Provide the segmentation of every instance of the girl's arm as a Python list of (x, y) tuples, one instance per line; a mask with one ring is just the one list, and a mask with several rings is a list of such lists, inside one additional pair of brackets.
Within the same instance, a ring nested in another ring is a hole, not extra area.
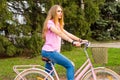
[(78, 37), (70, 33), (65, 30), (62, 31), (69, 37), (74, 40), (82, 42), (81, 41), (83, 40)]
[(63, 31), (59, 30), (55, 27), (50, 27), (50, 30), (59, 36), (63, 39), (71, 43), (74, 41), (74, 40), (66, 35)]

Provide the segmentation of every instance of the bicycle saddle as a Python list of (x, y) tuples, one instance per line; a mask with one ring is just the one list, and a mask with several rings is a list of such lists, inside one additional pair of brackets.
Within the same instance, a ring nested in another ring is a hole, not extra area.
[(44, 57), (42, 57), (42, 61), (44, 61), (49, 62), (50, 60), (48, 58)]

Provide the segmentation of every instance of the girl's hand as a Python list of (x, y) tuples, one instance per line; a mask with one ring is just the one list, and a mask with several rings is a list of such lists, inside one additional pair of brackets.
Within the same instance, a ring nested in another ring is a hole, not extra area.
[(82, 40), (81, 43), (83, 44), (88, 42), (88, 40)]
[(81, 43), (79, 41), (75, 41), (74, 40), (73, 45), (79, 47), (77, 46), (81, 46)]

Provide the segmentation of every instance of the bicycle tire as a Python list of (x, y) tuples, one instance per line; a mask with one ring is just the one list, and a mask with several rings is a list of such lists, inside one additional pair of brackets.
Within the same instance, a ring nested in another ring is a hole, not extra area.
[[(120, 80), (120, 76), (115, 72), (110, 69), (103, 67), (99, 67), (94, 69), (96, 74), (97, 80)], [(92, 76), (92, 72), (90, 71), (88, 71), (83, 77), (81, 80), (94, 80)]]
[[(54, 78), (45, 71), (41, 69), (33, 68), (31, 69), (27, 69), (18, 74), (14, 80), (54, 80)], [(46, 79), (46, 77), (47, 77), (47, 78)]]

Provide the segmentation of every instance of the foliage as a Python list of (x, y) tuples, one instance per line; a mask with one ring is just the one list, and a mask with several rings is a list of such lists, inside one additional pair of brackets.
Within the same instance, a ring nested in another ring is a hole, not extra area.
[[(27, 1), (27, 4), (25, 3), (25, 1), (18, 0), (16, 1), (15, 0), (13, 1), (13, 0), (8, 0), (8, 2), (6, 2), (6, 0), (4, 1), (4, 5), (5, 3), (9, 3), (4, 6), (3, 5), (0, 6), (3, 7), (3, 8), (0, 8), (0, 9), (2, 9), (4, 12), (6, 10), (10, 13), (10, 12), (12, 12), (14, 16), (18, 16), (18, 15), (21, 15), (24, 16), (26, 18), (24, 19), (24, 23), (21, 24), (21, 23), (19, 23), (19, 21), (15, 18), (13, 20), (10, 20), (10, 23), (9, 23), (9, 20), (8, 23), (7, 22), (6, 23), (4, 22), (4, 26), (1, 25), (0, 27), (3, 27), (1, 28), (1, 31), (5, 31), (5, 37), (7, 36), (8, 38), (5, 39), (9, 39), (9, 38), (13, 40), (11, 40), (13, 43), (11, 43), (12, 44), (15, 45), (14, 47), (16, 47), (17, 51), (16, 53), (13, 53), (14, 55), (24, 54), (25, 55), (25, 54), (29, 54), (29, 57), (31, 55), (34, 56), (40, 52), (38, 52), (38, 47), (41, 47), (41, 44), (40, 43), (43, 43), (41, 42), (41, 38), (39, 34), (39, 37), (37, 35), (35, 35), (36, 33), (40, 33), (42, 29), (43, 22), (44, 20), (43, 20), (45, 15), (44, 15), (44, 12), (42, 12), (41, 6), (38, 5), (42, 4), (38, 1), (37, 2), (36, 1), (35, 2), (33, 0), (29, 0)], [(13, 51), (13, 49), (12, 50), (13, 46), (7, 48), (10, 49), (9, 51), (3, 48), (2, 51), (4, 51), (5, 50), (7, 52), (11, 53)], [(5, 17), (7, 17), (5, 20), (6, 20), (10, 18), (8, 17), (9, 15), (8, 15), (7, 16), (5, 15)], [(8, 7), (8, 8), (10, 8), (7, 10), (6, 8)], [(30, 36), (30, 38), (27, 37), (27, 36)], [(5, 21), (3, 20), (4, 18), (2, 18), (3, 21)], [(39, 51), (40, 51), (40, 48), (39, 48)], [(1, 4), (3, 4), (2, 2)], [(5, 8), (4, 10), (3, 8)], [(10, 11), (8, 11), (9, 9)], [(10, 16), (12, 18), (12, 16)], [(8, 53), (7, 55), (9, 55)], [(2, 43), (5, 44), (5, 43)], [(7, 14), (5, 13), (5, 14)], [(4, 27), (6, 27), (4, 28)], [(38, 38), (40, 38), (38, 39)], [(40, 43), (39, 42), (40, 41)], [(3, 1), (2, 1), (3, 2)], [(19, 5), (18, 4), (19, 4)], [(2, 12), (1, 12), (2, 13)], [(1, 22), (2, 22), (2, 21)], [(9, 40), (8, 40), (9, 41)]]
[(66, 29), (76, 35), (82, 38), (90, 38), (91, 33), (90, 29), (90, 25), (98, 19), (99, 15), (99, 5), (101, 5), (97, 2), (94, 2), (90, 0), (86, 0), (84, 3), (85, 7), (83, 10), (81, 7), (81, 2), (76, 0), (76, 2), (74, 1), (68, 2), (63, 4), (62, 6), (64, 7), (65, 15), (65, 29)]
[[(29, 0), (25, 1), (21, 0), (4, 0), (4, 3), (3, 0), (2, 1), (1, 11), (0, 13), (2, 13), (2, 11), (7, 11), (5, 12), (7, 13), (3, 12), (8, 15), (4, 17), (7, 17), (3, 20), (4, 22), (1, 23), (4, 24), (0, 26), (1, 27), (1, 31), (4, 30), (5, 30), (5, 37), (9, 37), (13, 39), (12, 42), (12, 44), (16, 46), (17, 50), (16, 55), (23, 54), (34, 54), (31, 56), (33, 56), (39, 53), (38, 51), (41, 49), (42, 42), (41, 42), (42, 40), (40, 36), (39, 37), (34, 34), (41, 33), (43, 24), (46, 17), (46, 15), (50, 7), (55, 4), (59, 4), (63, 7), (65, 20), (65, 29), (70, 32), (81, 38), (86, 39), (90, 38), (91, 34), (90, 25), (96, 21), (99, 17), (99, 7), (102, 3), (103, 5), (104, 0), (99, 0), (95, 1), (91, 0), (85, 0), (83, 4), (84, 4), (84, 9), (82, 9), (82, 2), (79, 0), (71, 0), (73, 1), (65, 0)], [(20, 23), (15, 16), (17, 16), (20, 15), (24, 17), (23, 22), (24, 23)], [(10, 20), (10, 22), (5, 22), (5, 19), (6, 20)], [(66, 42), (64, 46), (66, 46), (69, 44), (67, 43)], [(14, 17), (10, 16), (11, 12)], [(11, 37), (10, 37), (11, 35), (15, 35)], [(8, 49), (12, 50), (10, 52), (14, 49)], [(71, 47), (70, 45), (68, 48)], [(67, 50), (67, 47), (63, 47), (66, 48)], [(8, 7), (8, 11), (7, 9)], [(28, 37), (29, 36), (31, 37)]]
[(9, 41), (6, 37), (2, 36), (0, 36), (0, 55), (1, 57), (8, 56), (14, 56), (12, 55), (16, 54), (17, 51), (16, 47), (12, 44), (13, 43)]
[(114, 40), (120, 40), (120, 36), (119, 38), (120, 34), (119, 35), (120, 31), (120, 21), (119, 23), (120, 14), (119, 16), (120, 12), (119, 10), (120, 8), (119, 4), (120, 6), (120, 2), (109, 2), (100, 7), (101, 13), (100, 11), (100, 16), (101, 16), (95, 23), (91, 25), (92, 34), (92, 38), (99, 41), (103, 41)]
[(37, 33), (33, 35), (28, 42), (27, 46), (28, 44), (28, 49), (33, 49), (31, 50), (35, 53), (33, 54), (31, 54), (35, 56), (39, 54), (40, 54), (42, 44), (43, 44), (41, 37), (40, 37)]
[[(6, 0), (0, 0), (0, 31), (1, 29), (5, 29), (7, 26), (4, 25), (6, 24), (7, 20), (11, 20), (12, 18), (11, 19), (12, 14), (13, 13), (9, 12), (7, 5)], [(6, 15), (7, 15), (7, 16), (6, 17)]]
[(31, 36), (26, 36), (22, 38), (17, 38), (16, 43), (17, 48), (18, 48), (22, 50), (22, 53), (20, 55), (24, 56), (33, 57), (38, 55), (39, 54), (40, 54), (41, 47), (43, 43), (41, 39), (40, 35), (38, 35), (37, 33)]

